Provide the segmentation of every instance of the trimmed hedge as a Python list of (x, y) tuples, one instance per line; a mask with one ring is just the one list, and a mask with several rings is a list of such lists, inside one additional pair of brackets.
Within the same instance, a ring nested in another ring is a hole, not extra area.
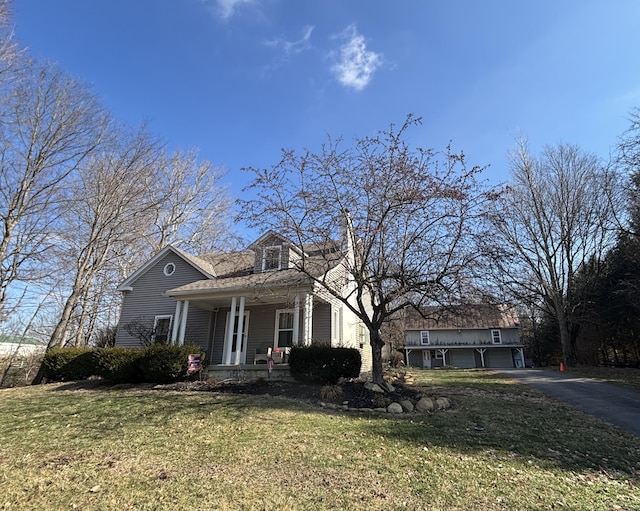
[(200, 354), (202, 367), (205, 367), (205, 354), (198, 346), (192, 345), (175, 346), (157, 344), (144, 349), (110, 348), (98, 348), (94, 349), (73, 347), (51, 349), (44, 356), (43, 363), (46, 378), (51, 381), (60, 381), (81, 380), (95, 375), (116, 383), (168, 383), (188, 379), (195, 376), (188, 372), (188, 354)]
[(190, 375), (188, 372), (188, 355), (199, 353), (201, 356), (202, 365), (204, 366), (204, 353), (198, 346), (192, 345), (187, 345), (179, 346), (171, 345), (155, 344), (144, 349), (140, 362), (140, 369), (143, 381), (158, 383), (169, 383), (187, 379)]
[(361, 367), (361, 356), (359, 350), (352, 348), (335, 348), (319, 345), (314, 345), (306, 347), (292, 347), (289, 357), (290, 374), (296, 379), (303, 381), (313, 381), (331, 384), (335, 384), (341, 378), (355, 378), (359, 376)]
[(121, 347), (116, 347), (112, 348), (98, 348), (93, 351), (94, 355), (94, 361), (96, 368), (96, 374), (106, 379), (115, 383), (136, 383), (142, 381), (140, 370), (140, 364), (143, 354), (143, 350), (135, 349), (129, 349)]
[(85, 379), (97, 373), (96, 370), (92, 350), (88, 348), (82, 348), (71, 347), (67, 348), (54, 348), (47, 351), (44, 356), (42, 364), (45, 370), (45, 376), (48, 380), (59, 381), (68, 381)]

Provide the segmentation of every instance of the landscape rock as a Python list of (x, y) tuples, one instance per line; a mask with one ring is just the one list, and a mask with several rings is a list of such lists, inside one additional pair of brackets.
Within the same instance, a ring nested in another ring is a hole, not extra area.
[(378, 384), (371, 382), (367, 382), (364, 384), (364, 388), (373, 392), (377, 393), (381, 393), (381, 394), (385, 392)]
[(383, 382), (383, 385), (384, 389), (391, 393), (391, 392), (395, 392), (396, 389), (395, 388), (391, 383), (387, 382)]
[(406, 413), (410, 413), (414, 411), (414, 407), (413, 403), (409, 400), (408, 399), (404, 399), (399, 402), (399, 403), (403, 409)]
[(448, 399), (444, 397), (438, 397), (436, 401), (436, 406), (438, 410), (446, 410), (450, 408), (450, 403)]
[(418, 412), (431, 412), (433, 411), (435, 407), (434, 403), (432, 399), (428, 397), (423, 397), (416, 403), (415, 408)]
[(399, 403), (395, 402), (394, 402), (389, 405), (388, 404), (387, 411), (388, 413), (397, 414), (401, 414), (404, 412), (403, 408)]

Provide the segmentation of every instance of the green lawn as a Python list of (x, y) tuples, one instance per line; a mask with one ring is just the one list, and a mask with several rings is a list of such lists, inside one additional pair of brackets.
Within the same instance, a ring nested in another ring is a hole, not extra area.
[(189, 509), (250, 510), (344, 509), (349, 510), (510, 510), (543, 509), (640, 510), (640, 443), (637, 438), (489, 371), (454, 371), (415, 371), (416, 384), (426, 386), (430, 395), (444, 395), (453, 401), (453, 409), (432, 415), (391, 416), (330, 412), (278, 398), (145, 390), (71, 390), (64, 384), (0, 390), (0, 509), (31, 510), (185, 510)]

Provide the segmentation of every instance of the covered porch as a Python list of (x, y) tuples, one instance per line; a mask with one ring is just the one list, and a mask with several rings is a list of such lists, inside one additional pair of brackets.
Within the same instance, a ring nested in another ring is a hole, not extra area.
[[(318, 332), (314, 332), (314, 323), (322, 325), (328, 304), (315, 296), (308, 287), (295, 289), (288, 288), (248, 289), (223, 292), (193, 292), (181, 294), (176, 290), (166, 293), (176, 299), (176, 303), (170, 338), (172, 343), (181, 344), (187, 342), (199, 344), (206, 352), (208, 361), (207, 373), (218, 379), (240, 379), (275, 378), (282, 379), (288, 376), (287, 354), (291, 347), (311, 344), (313, 338), (318, 338)], [(209, 317), (206, 338), (200, 334), (196, 338), (188, 333), (199, 330), (204, 333), (202, 326), (198, 327), (192, 313), (194, 309), (198, 311), (197, 317), (202, 317), (202, 311), (208, 311)], [(314, 310), (320, 317), (314, 318)]]

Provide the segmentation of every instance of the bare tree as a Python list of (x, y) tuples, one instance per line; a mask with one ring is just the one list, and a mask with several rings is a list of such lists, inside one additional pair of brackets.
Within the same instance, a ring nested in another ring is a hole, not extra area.
[(490, 239), (497, 273), (503, 281), (520, 299), (553, 313), (558, 326), (564, 363), (573, 366), (576, 360), (575, 345), (571, 329), (573, 312), (576, 305), (572, 286), (577, 270), (593, 256), (601, 257), (615, 240), (615, 203), (611, 200), (618, 196), (618, 181), (614, 172), (602, 165), (594, 155), (581, 151), (577, 146), (562, 144), (546, 147), (539, 158), (530, 155), (526, 141), (520, 140), (511, 157), (511, 182), (507, 191), (497, 203), (493, 218), (496, 235)]
[[(344, 287), (339, 291), (334, 283), (316, 276), (314, 269), (306, 266), (303, 259), (299, 269), (355, 314), (368, 329), (372, 354), (374, 382), (382, 382), (382, 348), (384, 344), (380, 331), (386, 320), (407, 306), (418, 308), (431, 303), (451, 303), (460, 299), (461, 282), (471, 280), (477, 261), (476, 237), (481, 235), (483, 207), (495, 197), (482, 187), (476, 178), (482, 168), (467, 168), (464, 154), (455, 154), (449, 148), (442, 153), (421, 149), (411, 149), (405, 139), (408, 130), (421, 122), (410, 115), (401, 127), (379, 132), (376, 136), (356, 139), (354, 147), (341, 150), (341, 140), (327, 142), (317, 154), (308, 151), (299, 156), (293, 151), (284, 151), (281, 161), (270, 169), (247, 169), (255, 175), (247, 190), (255, 194), (253, 198), (239, 202), (242, 214), (252, 227), (271, 228), (286, 235), (302, 248), (309, 243), (323, 249), (341, 237), (341, 225), (346, 233), (346, 243), (353, 247), (355, 258), (343, 261), (346, 271)], [(328, 254), (326, 264), (330, 265), (335, 254)]]
[(11, 90), (11, 95), (2, 105), (4, 122), (0, 124), (0, 318), (5, 312), (9, 289), (15, 282), (41, 278), (41, 264), (54, 242), (50, 234), (59, 214), (62, 197), (61, 189), (66, 179), (99, 144), (102, 136), (104, 112), (93, 96), (82, 86), (52, 66), (32, 64), (25, 67), (19, 81)]
[[(95, 154), (80, 167), (75, 180), (65, 190), (69, 197), (60, 224), (62, 229), (57, 236), (58, 244), (56, 252), (61, 267), (68, 268), (69, 290), (58, 322), (51, 336), (49, 347), (62, 346), (78, 332), (84, 332), (87, 321), (95, 318), (103, 293), (98, 294), (99, 275), (110, 270), (111, 262), (119, 250), (123, 250), (147, 229), (145, 220), (157, 206), (152, 190), (155, 184), (155, 171), (159, 155), (159, 145), (143, 130), (131, 135), (125, 135), (116, 127), (112, 132), (117, 135), (117, 139), (101, 149), (100, 154)], [(92, 335), (89, 330), (85, 336), (77, 336), (78, 340), (87, 339)], [(92, 315), (90, 303), (94, 306)]]
[(223, 169), (213, 167), (210, 161), (198, 161), (196, 151), (183, 152), (178, 151), (170, 155), (164, 155), (156, 168), (158, 184), (155, 188), (158, 198), (153, 220), (153, 229), (149, 234), (149, 241), (154, 253), (170, 243), (192, 252), (199, 253), (233, 249), (238, 241), (237, 236), (230, 230), (232, 201), (222, 181), (225, 175)]

